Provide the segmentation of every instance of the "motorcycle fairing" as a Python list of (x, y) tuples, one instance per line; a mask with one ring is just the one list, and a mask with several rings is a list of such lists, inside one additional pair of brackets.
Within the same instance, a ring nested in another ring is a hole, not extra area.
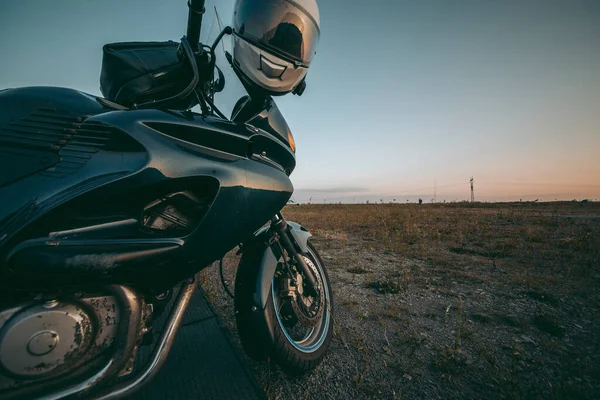
[[(49, 288), (82, 281), (120, 283), (149, 280), (148, 284), (166, 287), (216, 260), (251, 235), (271, 217), (274, 209), (281, 209), (291, 196), (293, 188), (287, 174), (295, 165), (294, 155), (283, 141), (260, 130), (192, 113), (154, 110), (110, 110), (91, 97), (75, 91), (68, 96), (86, 104), (72, 108), (70, 102), (60, 103), (69, 89), (45, 88), (28, 88), (27, 97), (18, 91), (22, 115), (38, 108), (39, 99), (54, 101), (55, 107), (69, 113), (88, 112), (82, 118), (81, 125), (99, 127), (110, 131), (112, 135), (90, 154), (76, 142), (77, 132), (58, 148), (59, 163), (47, 169), (34, 171), (23, 169), (18, 178), (0, 187), (0, 272), (5, 280), (16, 284)], [(153, 214), (164, 215), (164, 210), (151, 211), (163, 202), (165, 210), (173, 206), (169, 202), (176, 197), (191, 216), (172, 229), (157, 229), (149, 225)], [(85, 156), (85, 162), (65, 172), (54, 167), (64, 160), (60, 152), (75, 142), (72, 154)], [(5, 112), (0, 110), (4, 123), (11, 123)], [(5, 96), (20, 88), (0, 93)]]

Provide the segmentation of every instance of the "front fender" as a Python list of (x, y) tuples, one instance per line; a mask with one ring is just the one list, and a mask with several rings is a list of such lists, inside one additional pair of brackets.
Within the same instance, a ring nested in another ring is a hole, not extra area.
[(312, 235), (308, 230), (301, 225), (295, 222), (287, 221), (287, 225), (291, 228), (289, 231), (293, 237), (296, 243), (300, 248), (301, 252), (306, 253), (308, 252), (308, 240)]
[[(267, 226), (256, 232), (254, 242), (265, 247), (258, 265), (258, 273), (253, 301), (254, 305), (263, 309), (265, 308), (270, 290), (273, 276), (280, 258), (278, 251), (273, 249), (273, 246), (265, 246), (268, 241), (269, 235), (268, 231), (269, 227)], [(308, 252), (308, 240), (312, 235), (308, 230), (298, 223), (287, 221), (287, 224), (290, 229), (288, 231), (291, 235), (301, 251), (304, 253)]]

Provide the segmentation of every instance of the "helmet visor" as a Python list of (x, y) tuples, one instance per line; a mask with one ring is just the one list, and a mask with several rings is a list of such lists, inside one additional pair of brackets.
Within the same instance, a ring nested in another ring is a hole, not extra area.
[(308, 66), (314, 56), (320, 33), (316, 22), (302, 9), (291, 2), (283, 0), (237, 0), (234, 15), (234, 27), (237, 34), (255, 44), (270, 50), (275, 54), (292, 60)]

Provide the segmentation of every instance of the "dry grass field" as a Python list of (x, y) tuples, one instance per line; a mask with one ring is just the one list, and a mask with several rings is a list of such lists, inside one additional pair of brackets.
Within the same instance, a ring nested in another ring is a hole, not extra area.
[[(335, 297), (335, 335), (328, 357), (312, 373), (299, 377), (290, 377), (270, 363), (249, 361), (269, 398), (283, 399), (422, 398), (528, 398), (600, 398), (600, 203), (560, 203), (450, 204), (404, 205), (397, 204), (288, 206), (283, 212), (287, 219), (303, 224), (315, 235), (313, 239), (329, 270)], [(214, 267), (205, 272), (203, 285), (232, 335), (236, 339), (232, 302), (223, 292)], [(232, 253), (226, 257), (226, 277), (232, 283), (238, 258)]]

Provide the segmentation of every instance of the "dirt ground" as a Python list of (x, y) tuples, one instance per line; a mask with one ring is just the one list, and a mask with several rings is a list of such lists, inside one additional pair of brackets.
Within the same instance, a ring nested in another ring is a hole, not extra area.
[[(428, 398), (511, 398), (600, 398), (600, 203), (562, 203), (450, 204), (409, 205), (391, 204), (351, 205), (304, 205), (287, 207), (283, 212), (287, 219), (302, 223), (314, 234), (313, 241), (325, 262), (333, 285), (335, 306), (335, 335), (326, 359), (312, 372), (300, 377), (288, 376), (272, 363), (248, 361), (270, 399)], [(214, 266), (203, 273), (203, 286), (238, 346), (232, 300), (223, 291), (218, 276), (218, 267)], [(225, 258), (225, 276), (232, 287), (238, 258), (232, 253)]]

